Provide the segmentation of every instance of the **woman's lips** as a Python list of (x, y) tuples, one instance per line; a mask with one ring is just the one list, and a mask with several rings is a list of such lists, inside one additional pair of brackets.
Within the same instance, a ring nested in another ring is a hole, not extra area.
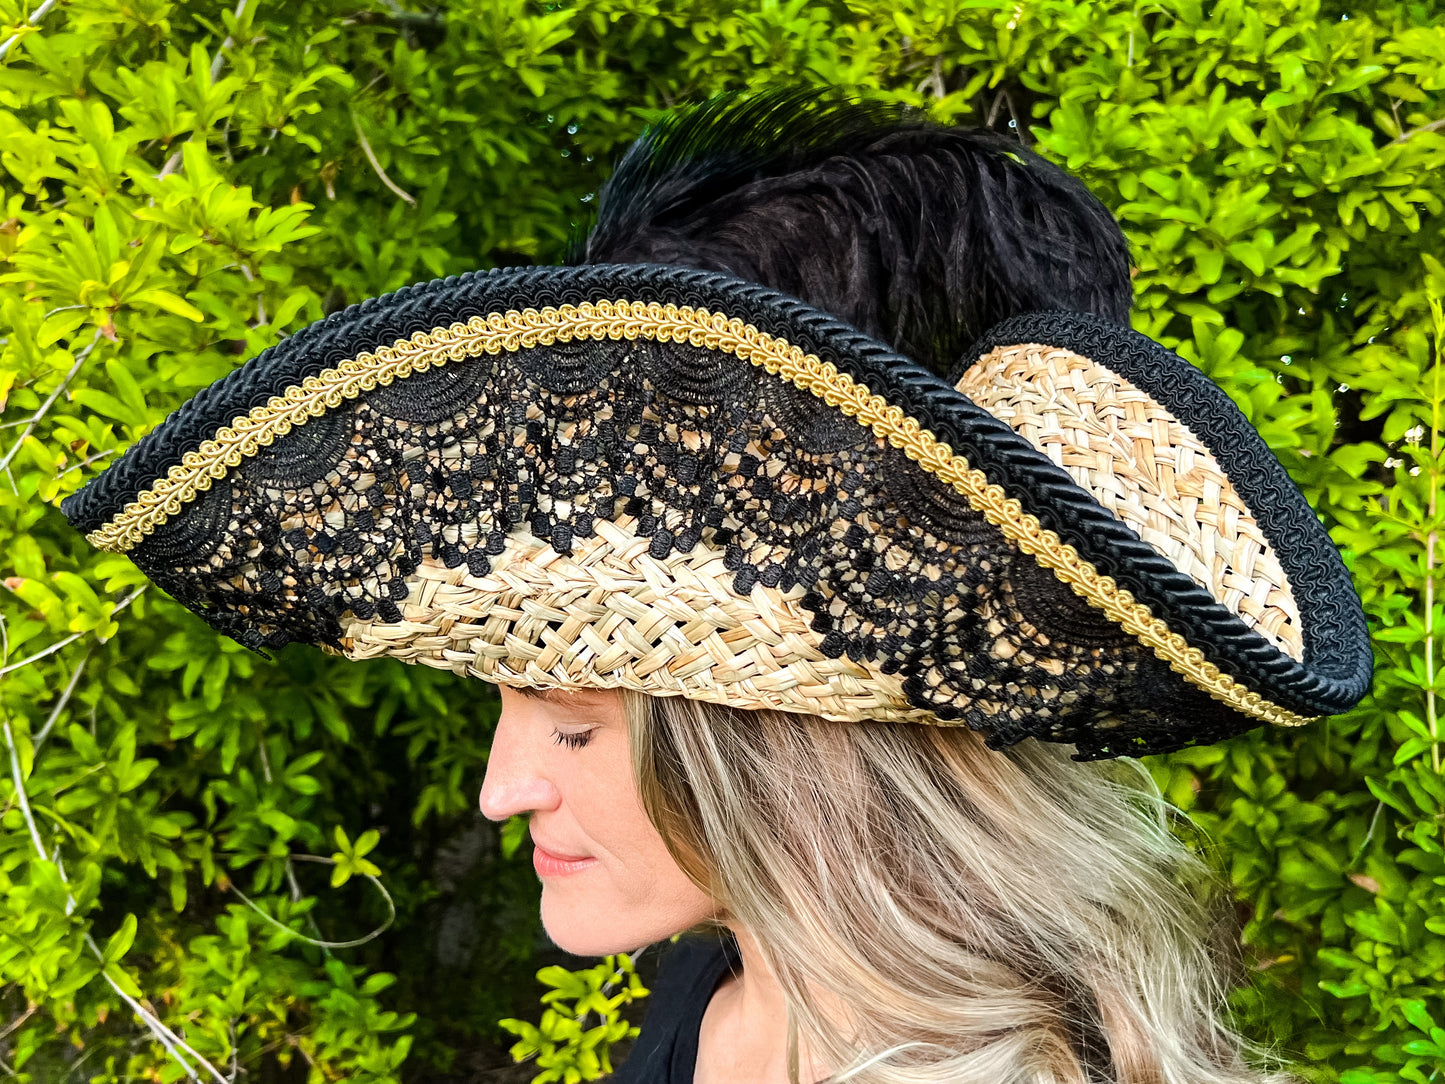
[(579, 858), (555, 854), (534, 843), (533, 859), (534, 867), (539, 877), (552, 877), (578, 873), (596, 864), (597, 859), (589, 857)]

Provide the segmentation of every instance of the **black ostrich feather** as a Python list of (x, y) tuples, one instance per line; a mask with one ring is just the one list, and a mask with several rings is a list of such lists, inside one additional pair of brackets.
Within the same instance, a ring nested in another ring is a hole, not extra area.
[(746, 96), (732, 93), (668, 115), (647, 129), (628, 150), (600, 194), (598, 220), (588, 236), (574, 243), (566, 263), (662, 263), (725, 271), (790, 294), (835, 315), (944, 375), (976, 337), (1009, 315), (1038, 310), (1088, 311), (1127, 324), (1131, 298), (1128, 244), (1111, 214), (1077, 179), (1001, 134), (933, 124), (905, 107), (825, 91), (786, 89)]

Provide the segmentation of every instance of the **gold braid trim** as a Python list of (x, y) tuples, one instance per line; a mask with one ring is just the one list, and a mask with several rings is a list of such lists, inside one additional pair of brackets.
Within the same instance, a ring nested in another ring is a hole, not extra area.
[(688, 306), (619, 300), (498, 313), (403, 338), (308, 378), (222, 428), (87, 539), (103, 551), (126, 552), (232, 468), (299, 425), (373, 388), (450, 361), (578, 339), (653, 339), (725, 351), (784, 378), (853, 418), (959, 491), (975, 509), (1008, 538), (1198, 688), (1248, 716), (1277, 725), (1298, 726), (1311, 720), (1271, 703), (1227, 675), (1116, 582), (1098, 570), (977, 469), (903, 412), (821, 359), (737, 319)]

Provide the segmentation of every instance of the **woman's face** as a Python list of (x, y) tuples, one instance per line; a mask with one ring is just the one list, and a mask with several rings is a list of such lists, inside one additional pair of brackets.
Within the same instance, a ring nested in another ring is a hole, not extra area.
[(541, 917), (549, 937), (561, 948), (576, 955), (597, 956), (632, 950), (675, 934), (714, 915), (714, 902), (681, 871), (643, 810), (632, 773), (628, 735), (620, 694), (614, 691), (534, 691), (500, 687), (502, 709), (480, 797), (481, 812), (496, 822), (517, 814), (529, 814), (535, 864), (543, 885)]

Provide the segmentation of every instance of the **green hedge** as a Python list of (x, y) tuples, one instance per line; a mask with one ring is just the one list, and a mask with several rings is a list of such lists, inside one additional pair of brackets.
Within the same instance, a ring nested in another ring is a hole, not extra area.
[[(1010, 130), (1085, 179), (1125, 222), (1138, 260), (1136, 326), (1205, 368), (1244, 409), (1319, 508), (1352, 565), (1373, 624), (1380, 667), (1374, 697), (1349, 716), (1150, 761), (1163, 787), (1218, 842), (1237, 896), (1250, 981), (1236, 998), (1242, 1024), (1316, 1082), (1425, 1084), (1445, 1070), (1445, 786), (1437, 705), (1445, 379), (1444, 267), (1445, 19), (1438, 4), (1048, 0), (757, 0), (737, 9), (709, 0), (445, 0), (413, 10), (393, 0), (242, 0), (237, 8), (137, 0), (0, 0), (0, 724), (0, 1076), (29, 1081), (355, 1081), (467, 1080), (505, 1056), (500, 1018), (539, 1019), (534, 971), (545, 962), (532, 871), (474, 810), (496, 705), (486, 686), (387, 662), (357, 666), (301, 649), (264, 662), (221, 638), (143, 581), (126, 559), (97, 554), (69, 529), (55, 506), (187, 397), (285, 334), (349, 302), (439, 274), (558, 258), (620, 150), (661, 109), (718, 91), (781, 82), (858, 87), (929, 108), (937, 118)], [(592, 1075), (635, 988), (623, 959), (586, 972), (546, 971), (557, 1005), (540, 1030), (512, 1024), (551, 1080)]]

